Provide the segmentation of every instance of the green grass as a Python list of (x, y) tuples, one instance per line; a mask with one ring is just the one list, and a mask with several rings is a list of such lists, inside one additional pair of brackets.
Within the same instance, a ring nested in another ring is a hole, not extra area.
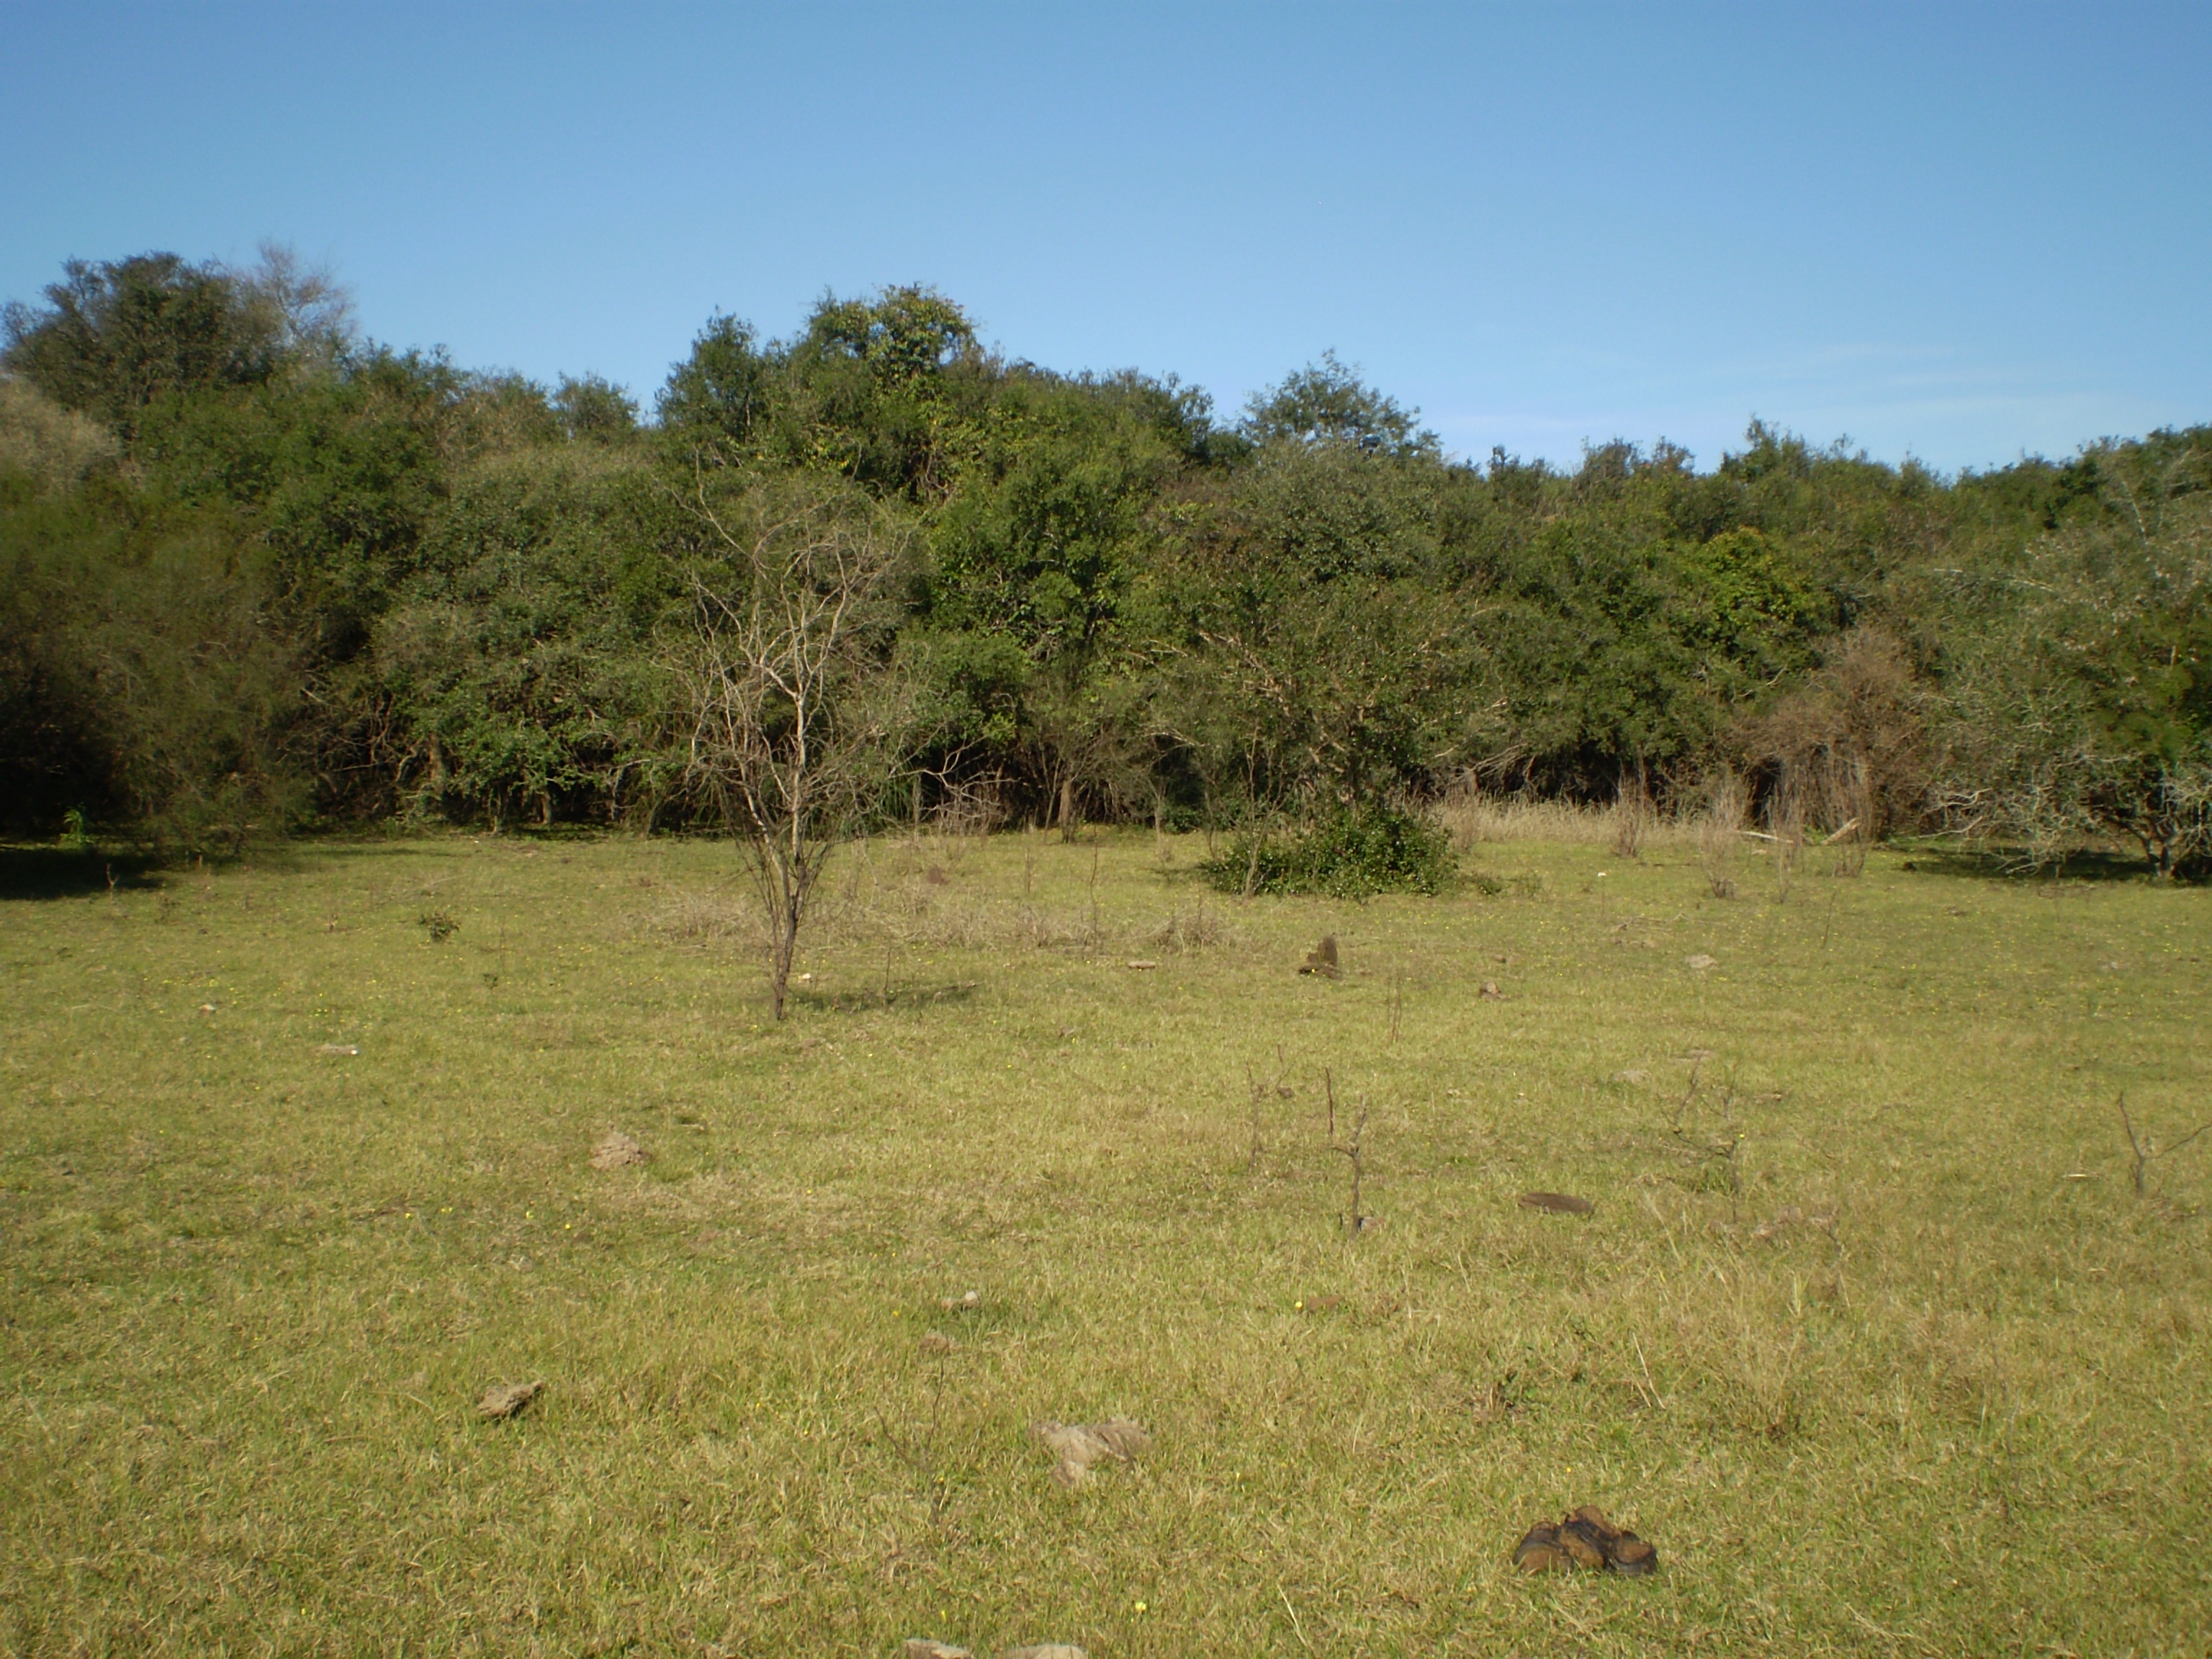
[[(50, 859), (0, 918), (0, 1647), (26, 1654), (891, 1654), (899, 1638), (1080, 1641), (1095, 1654), (2202, 1653), (2212, 1618), (2209, 1135), (2131, 1185), (2114, 1097), (2167, 1139), (2212, 1115), (2212, 891), (1982, 879), (1878, 853), (1858, 878), (1806, 874), (1783, 903), (1757, 858), (1733, 902), (1709, 898), (1691, 852), (1529, 842), (1478, 846), (1468, 862), (1499, 879), (1444, 899), (1202, 901), (1194, 842), (881, 843), (840, 865), (792, 1019), (769, 1023), (731, 850), (705, 842), (459, 838), (313, 847), (235, 869), (76, 884)], [(1656, 1580), (1516, 1581), (1506, 1558), (1529, 1523), (1591, 1501), (1659, 1545)], [(1152, 1456), (1064, 1492), (1028, 1425), (1125, 1413), (1156, 1433)], [(1334, 1074), (1340, 1142), (1365, 1102), (1366, 1205), (1385, 1224), (1346, 1241), (1347, 1160), (1328, 1142), (1322, 1071)], [(515, 1421), (476, 1419), (484, 1386), (539, 1378), (545, 1394)], [(642, 1169), (592, 1170), (592, 1142), (618, 1127), (651, 1151)], [(1323, 931), (1342, 939), (1342, 980), (1292, 971)], [(1594, 1198), (1585, 1219), (1519, 1208), (1528, 1188)], [(1735, 1160), (1686, 1153), (1670, 1123)]]

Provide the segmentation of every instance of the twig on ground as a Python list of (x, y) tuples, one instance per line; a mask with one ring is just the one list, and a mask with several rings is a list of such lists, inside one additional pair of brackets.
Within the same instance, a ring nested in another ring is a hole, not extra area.
[(1357, 1237), (1369, 1221), (1362, 1209), (1364, 1172), (1364, 1135), (1369, 1116), (1366, 1098), (1362, 1095), (1359, 1115), (1348, 1146), (1334, 1148), (1350, 1161), (1352, 1175), (1349, 1215), (1346, 1225), (1348, 1237)]
[(2184, 1148), (2212, 1129), (2212, 1124), (2203, 1125), (2179, 1140), (2160, 1149), (2147, 1133), (2139, 1138), (2121, 1093), (2116, 1102), (2132, 1154), (2132, 1176), (2134, 1190), (2139, 1200), (2146, 1196), (2148, 1164)]
[(1261, 1107), (1263, 1090), (1248, 1061), (1245, 1066), (1248, 1085), (1250, 1135), (1247, 1170), (1248, 1176), (1256, 1173), (1261, 1154)]

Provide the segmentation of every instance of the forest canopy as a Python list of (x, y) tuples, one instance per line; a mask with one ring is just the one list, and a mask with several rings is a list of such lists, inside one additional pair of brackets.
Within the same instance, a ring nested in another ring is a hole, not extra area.
[(1412, 804), (1464, 782), (1592, 800), (1688, 793), (1723, 770), (1869, 834), (1948, 829), (2044, 854), (2083, 835), (2121, 838), (2164, 875), (2203, 872), (2212, 842), (2212, 427), (2165, 431), (1947, 478), (1758, 423), (1710, 471), (1666, 441), (1595, 445), (1571, 471), (1495, 452), (1480, 465), (1450, 458), (1419, 416), (1328, 354), (1227, 416), (1174, 376), (1054, 373), (988, 348), (956, 301), (924, 286), (822, 301), (788, 338), (716, 315), (648, 402), (592, 375), (546, 385), (362, 339), (331, 280), (273, 249), (247, 270), (160, 254), (69, 264), (38, 301), (9, 306), (0, 358), (0, 809), (9, 833), (52, 837), (67, 823), (184, 850), (369, 820), (678, 827), (712, 817), (687, 757), (679, 669), (724, 551), (716, 527), (797, 489), (883, 524), (899, 559), (870, 647), (902, 687), (900, 757), (870, 809), (885, 817), (1310, 824)]

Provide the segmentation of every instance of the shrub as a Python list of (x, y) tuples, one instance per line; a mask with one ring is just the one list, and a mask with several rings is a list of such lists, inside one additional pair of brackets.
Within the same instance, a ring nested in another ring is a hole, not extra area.
[(1438, 826), (1397, 808), (1370, 804), (1282, 835), (1255, 826), (1241, 834), (1200, 868), (1218, 890), (1234, 892), (1304, 893), (1357, 899), (1383, 891), (1439, 892), (1458, 874), (1447, 833)]

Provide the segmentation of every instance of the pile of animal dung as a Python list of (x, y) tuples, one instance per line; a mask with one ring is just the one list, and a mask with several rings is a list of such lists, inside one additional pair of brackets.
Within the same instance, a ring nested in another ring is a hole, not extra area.
[(1614, 1527), (1597, 1507), (1583, 1505), (1556, 1523), (1540, 1523), (1528, 1530), (1514, 1552), (1514, 1565), (1518, 1571), (1533, 1574), (1580, 1567), (1607, 1571), (1627, 1576), (1645, 1576), (1656, 1571), (1658, 1563), (1655, 1547), (1634, 1533)]

